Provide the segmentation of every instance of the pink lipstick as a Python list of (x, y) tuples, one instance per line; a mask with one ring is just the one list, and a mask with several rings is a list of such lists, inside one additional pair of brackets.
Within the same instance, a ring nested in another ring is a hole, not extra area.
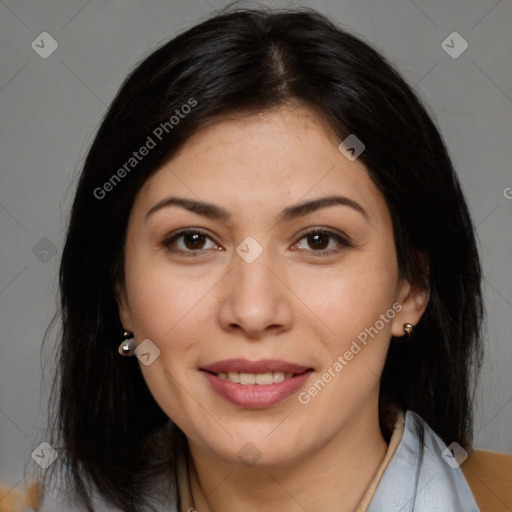
[(267, 359), (256, 361), (251, 361), (244, 359), (229, 359), (204, 366), (200, 369), (216, 393), (231, 403), (240, 407), (252, 409), (270, 407), (276, 405), (295, 393), (305, 382), (313, 372), (313, 369), (296, 364), (274, 359)]

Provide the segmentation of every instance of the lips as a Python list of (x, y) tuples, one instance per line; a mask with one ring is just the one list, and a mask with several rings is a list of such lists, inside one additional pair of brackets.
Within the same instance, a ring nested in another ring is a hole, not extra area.
[(284, 400), (300, 388), (314, 371), (312, 369), (296, 364), (278, 360), (269, 360), (251, 361), (243, 359), (229, 359), (202, 367), (201, 370), (215, 392), (232, 404), (245, 408), (261, 408), (273, 406)]

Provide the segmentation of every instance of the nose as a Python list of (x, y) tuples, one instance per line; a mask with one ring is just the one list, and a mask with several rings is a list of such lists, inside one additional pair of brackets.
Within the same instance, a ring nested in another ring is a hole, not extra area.
[(285, 332), (291, 328), (293, 317), (292, 300), (293, 296), (287, 285), (287, 277), (283, 262), (280, 265), (276, 258), (272, 258), (272, 251), (264, 249), (257, 259), (249, 263), (237, 254), (234, 255), (234, 266), (222, 282), (220, 306), (218, 312), (218, 318), (222, 328), (227, 331), (234, 332), (238, 331), (246, 337), (255, 340), (261, 339), (271, 333), (276, 334)]

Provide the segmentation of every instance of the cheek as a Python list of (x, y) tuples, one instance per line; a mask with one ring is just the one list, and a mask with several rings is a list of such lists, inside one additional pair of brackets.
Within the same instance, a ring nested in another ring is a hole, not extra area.
[(149, 338), (160, 350), (160, 356), (149, 366), (139, 365), (152, 395), (169, 417), (180, 422), (197, 416), (201, 411), (189, 410), (194, 403), (187, 392), (197, 385), (197, 362), (201, 352), (205, 347), (204, 341), (211, 332), (215, 316), (215, 306), (212, 302), (216, 284), (221, 277), (214, 272), (204, 272), (194, 268), (182, 269), (171, 268), (165, 260), (146, 255), (142, 252), (138, 254), (134, 252), (126, 263), (126, 283), (133, 329), (137, 342)]
[(345, 421), (345, 415), (349, 411), (355, 412), (378, 390), (380, 374), (384, 365), (391, 335), (391, 322), (395, 314), (393, 307), (394, 299), (394, 282), (387, 272), (382, 272), (380, 266), (373, 267), (369, 265), (359, 272), (344, 272), (335, 279), (325, 279), (323, 291), (317, 289), (310, 294), (308, 305), (317, 312), (322, 324), (328, 325), (327, 335), (318, 338), (317, 353), (322, 352), (322, 367), (318, 372), (317, 378), (299, 397), (300, 404), (309, 404), (318, 416), (328, 411), (339, 411), (331, 421)]
[[(292, 288), (314, 316), (322, 332), (325, 332), (325, 340), (340, 350), (366, 328), (373, 326), (381, 314), (385, 315), (394, 302), (398, 275), (394, 258), (383, 258), (370, 255), (355, 254), (336, 269), (321, 273), (320, 272), (298, 273), (294, 277)], [(392, 326), (387, 323), (383, 329), (384, 336), (389, 335)]]
[(138, 342), (148, 338), (160, 349), (160, 354), (154, 362), (147, 366), (140, 364), (140, 369), (153, 397), (166, 414), (189, 432), (193, 432), (196, 428), (190, 418), (201, 417), (201, 412), (194, 409), (195, 402), (190, 400), (190, 392), (197, 378), (195, 363), (197, 359), (198, 340), (204, 339), (200, 332), (207, 320), (211, 321), (212, 311), (208, 312), (206, 290), (201, 279), (196, 280), (175, 271), (170, 272), (166, 265), (160, 265), (154, 261), (150, 262), (144, 256), (135, 255), (126, 261), (126, 285), (134, 334)]
[(132, 257), (127, 257), (126, 268), (126, 286), (129, 299), (130, 316), (137, 335), (153, 339), (158, 343), (164, 343), (170, 338), (175, 338), (175, 331), (180, 329), (181, 324), (187, 324), (188, 316), (192, 314), (196, 316), (201, 314), (202, 299), (209, 285), (199, 274), (194, 275), (189, 271), (182, 272), (172, 268), (166, 263), (164, 258), (135, 253)]

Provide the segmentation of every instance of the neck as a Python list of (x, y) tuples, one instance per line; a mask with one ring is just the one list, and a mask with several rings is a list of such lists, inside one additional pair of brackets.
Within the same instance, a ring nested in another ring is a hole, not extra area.
[(333, 439), (321, 446), (317, 447), (297, 462), (263, 466), (259, 464), (250, 468), (207, 455), (201, 448), (190, 442), (190, 483), (195, 507), (201, 512), (224, 512), (238, 510), (249, 512), (277, 509), (281, 512), (295, 512), (299, 510), (317, 511), (332, 510), (334, 502), (336, 512), (351, 512), (356, 509), (385, 457), (387, 446), (379, 427), (378, 410), (376, 406), (372, 408), (363, 408)]

